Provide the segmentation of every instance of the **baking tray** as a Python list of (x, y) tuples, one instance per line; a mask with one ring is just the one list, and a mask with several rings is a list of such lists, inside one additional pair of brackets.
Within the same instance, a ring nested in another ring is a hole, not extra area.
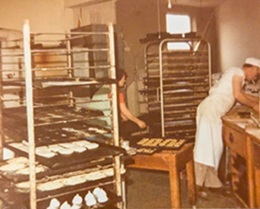
[(111, 131), (104, 127), (100, 127), (95, 125), (90, 125), (86, 123), (82, 122), (69, 122), (71, 123), (61, 124), (56, 124), (52, 126), (36, 127), (35, 141), (36, 141), (37, 146), (69, 141), (70, 140), (76, 140), (80, 138), (95, 139), (104, 137), (104, 135), (110, 134)]
[[(73, 185), (74, 184), (66, 184), (64, 180), (62, 185), (58, 187), (54, 187), (52, 188), (46, 187), (46, 190), (39, 190), (39, 188), (37, 188), (37, 193), (38, 203), (41, 203), (41, 205), (49, 204), (51, 199), (54, 198), (58, 198), (61, 203), (65, 201), (71, 202), (73, 196), (77, 194), (82, 194), (82, 195), (87, 193), (87, 191), (92, 191), (94, 188), (99, 187), (106, 187), (111, 188), (111, 185), (115, 184), (114, 183), (114, 178), (113, 174), (110, 174), (110, 176), (106, 176), (99, 178), (92, 179), (92, 180), (88, 179), (81, 183)], [(99, 207), (109, 205), (122, 200), (122, 198), (118, 196), (117, 196), (113, 193), (107, 192), (109, 199), (109, 201), (108, 201), (103, 204), (98, 205)], [(52, 178), (46, 178), (41, 180), (37, 182), (38, 187), (40, 183), (48, 183), (53, 186), (52, 181), (54, 182), (62, 180), (65, 177), (61, 175), (62, 176), (52, 176)], [(18, 194), (23, 195), (28, 195), (29, 193), (29, 189), (22, 189), (14, 184), (13, 187), (13, 191)], [(86, 172), (82, 171), (81, 174), (85, 175), (89, 175)], [(94, 172), (99, 172), (101, 171), (96, 169)], [(125, 173), (121, 173), (122, 177)], [(114, 169), (111, 166), (110, 169)], [(73, 174), (71, 177), (74, 178)], [(27, 181), (26, 184), (28, 183)]]
[[(6, 171), (0, 170), (0, 174), (2, 177), (3, 178), (14, 183), (14, 182), (27, 181), (28, 181), (29, 177), (29, 173), (27, 174), (21, 173), (17, 173), (20, 169), (16, 169), (12, 171)], [(44, 168), (42, 171), (36, 173), (36, 178), (39, 179), (49, 175), (50, 173), (50, 169), (49, 169), (45, 166), (41, 165), (38, 163), (36, 163), (36, 166), (40, 166)], [(8, 165), (8, 160), (1, 162), (0, 166)], [(28, 160), (28, 164), (27, 164), (22, 168), (21, 169), (29, 169), (29, 158)]]
[[(93, 161), (86, 163), (76, 164), (59, 168), (51, 169), (48, 168), (42, 172), (38, 173), (36, 173), (36, 179), (38, 180), (47, 177), (60, 175), (64, 175), (64, 173), (75, 173), (75, 174), (83, 171), (86, 172), (90, 172), (97, 169), (97, 165), (99, 168), (103, 168), (103, 169), (111, 167), (111, 164), (113, 164), (113, 159), (111, 158), (107, 158), (101, 160)], [(27, 181), (29, 180), (29, 175), (23, 174), (18, 174), (14, 171), (10, 172), (2, 171), (0, 171), (0, 178), (2, 178), (10, 182), (15, 183)], [(2, 162), (1, 165), (3, 165), (7, 162)], [(123, 161), (126, 155), (122, 157)]]
[[(47, 208), (52, 198), (57, 198), (61, 204), (67, 200), (70, 205), (74, 196), (78, 194), (83, 197), (83, 203), (84, 201), (84, 196), (90, 189), (91, 191), (100, 184), (105, 183), (106, 183), (107, 179), (97, 182), (93, 182), (86, 187), (81, 186), (77, 188), (73, 188), (69, 187), (68, 189), (58, 190), (46, 193), (37, 192), (37, 208)], [(3, 202), (4, 208), (16, 209), (17, 208), (29, 208), (29, 193), (23, 193), (16, 191), (15, 187), (10, 182), (6, 182), (6, 180), (0, 180), (1, 186), (0, 194), (0, 198)], [(115, 204), (122, 201), (122, 197), (117, 195), (110, 190), (105, 185), (105, 190), (108, 197), (108, 201), (104, 203), (100, 203), (96, 205), (95, 209), (116, 209)], [(82, 209), (87, 209), (84, 204)], [(8, 190), (8, 192), (5, 191)]]
[[(54, 156), (49, 158), (41, 157), (43, 156), (36, 155), (36, 159), (37, 161), (51, 169), (58, 168), (63, 168), (72, 165), (84, 163), (88, 163), (99, 161), (103, 159), (110, 158), (113, 156), (122, 155), (126, 153), (125, 149), (118, 147), (99, 142), (98, 141), (99, 147), (91, 150), (87, 150), (81, 153), (77, 153), (75, 152), (71, 154), (65, 155), (58, 153)], [(5, 146), (19, 155), (28, 157), (28, 150), (24, 150), (19, 148), (18, 149), (17, 142), (12, 142), (14, 143), (7, 143)], [(94, 142), (90, 140), (86, 141)], [(80, 139), (82, 140), (86, 140), (87, 139)], [(67, 141), (70, 142), (72, 141)]]
[[(150, 154), (164, 150), (179, 150), (186, 142), (186, 140), (184, 139), (168, 138), (159, 138), (149, 137), (145, 137), (140, 139), (131, 140), (130, 145), (130, 146), (140, 150), (140, 153), (142, 148), (146, 154)], [(147, 153), (145, 151), (147, 148)], [(149, 149), (150, 151), (150, 152), (148, 151)]]
[[(51, 108), (42, 108), (35, 110), (35, 115), (37, 119), (35, 119), (35, 142), (40, 144), (46, 141), (52, 142), (65, 139), (63, 138), (75, 138), (75, 133), (70, 133), (61, 129), (65, 127), (72, 128), (80, 131), (84, 131), (88, 132), (93, 135), (99, 135), (101, 134), (94, 131), (88, 131), (88, 127), (95, 126), (87, 124), (86, 118), (90, 118), (105, 117), (96, 111), (88, 111), (84, 109), (80, 109), (76, 110), (72, 108), (64, 107), (58, 110), (53, 107), (51, 112), (50, 110)], [(26, 111), (24, 107), (18, 108), (5, 109), (4, 114), (3, 126), (6, 137), (7, 141), (21, 141), (27, 139), (27, 130)], [(108, 130), (104, 127), (99, 127), (99, 129), (106, 130), (106, 133), (111, 132)], [(48, 111), (48, 114), (44, 111)]]

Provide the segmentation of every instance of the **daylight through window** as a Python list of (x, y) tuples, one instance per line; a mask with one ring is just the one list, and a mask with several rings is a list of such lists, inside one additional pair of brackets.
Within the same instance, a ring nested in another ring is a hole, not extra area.
[[(180, 34), (187, 33), (191, 32), (191, 23), (190, 16), (186, 15), (172, 14), (166, 14), (166, 29), (168, 33), (173, 34)], [(180, 50), (184, 49), (188, 49), (190, 48), (188, 44), (184, 42), (182, 43), (169, 43), (168, 45), (168, 49), (173, 50), (180, 49)]]

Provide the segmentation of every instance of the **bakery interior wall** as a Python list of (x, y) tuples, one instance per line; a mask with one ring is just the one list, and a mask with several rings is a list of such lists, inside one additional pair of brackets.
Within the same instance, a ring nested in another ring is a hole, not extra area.
[(217, 53), (218, 57), (216, 57), (219, 67), (219, 71), (223, 71), (231, 66), (242, 66), (246, 57), (251, 56), (260, 58), (260, 49), (259, 45), (260, 39), (260, 26), (259, 22), (260, 18), (260, 0), (226, 0), (216, 8), (216, 16), (217, 34), (219, 46), (218, 47), (219, 51)]
[[(166, 13), (186, 14), (191, 16), (192, 26), (192, 31), (196, 32), (200, 36), (211, 44), (211, 47), (215, 49), (217, 47), (216, 39), (217, 41), (215, 23), (215, 9), (212, 7), (202, 7), (198, 6), (196, 7), (175, 5), (173, 0), (172, 3), (172, 9), (167, 9), (167, 0), (145, 0), (137, 1), (133, 4), (133, 0), (118, 0), (116, 3), (116, 9), (117, 23), (122, 29), (125, 42), (125, 67), (129, 76), (128, 81), (128, 88), (127, 92), (128, 96), (128, 105), (132, 112), (138, 115), (146, 110), (142, 105), (138, 106), (139, 101), (142, 101), (142, 97), (138, 94), (138, 89), (142, 87), (142, 78), (144, 74), (144, 48), (145, 44), (140, 44), (140, 39), (145, 38), (147, 34), (154, 34), (167, 31), (165, 22), (166, 18)], [(213, 71), (218, 68), (214, 59), (216, 50), (212, 51), (212, 59)], [(160, 19), (160, 28), (158, 25), (158, 19)], [(159, 6), (159, 13), (158, 10), (158, 4)]]
[(63, 32), (67, 31), (73, 27), (77, 26), (77, 22), (74, 22), (74, 18), (73, 11), (65, 7), (64, 0), (13, 0), (9, 1), (5, 0), (0, 0), (0, 28), (7, 29), (18, 30), (22, 30), (23, 24), (25, 19), (29, 19), (31, 31), (36, 32)]

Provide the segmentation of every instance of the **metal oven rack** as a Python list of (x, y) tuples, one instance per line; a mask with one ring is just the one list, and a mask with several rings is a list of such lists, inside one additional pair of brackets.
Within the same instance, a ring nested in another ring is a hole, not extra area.
[[(156, 115), (160, 119), (156, 121), (153, 127), (155, 133), (160, 133), (160, 137), (173, 136), (177, 138), (183, 138), (187, 140), (194, 140), (196, 125), (195, 123), (196, 109), (199, 103), (207, 96), (211, 80), (210, 45), (199, 38), (167, 38), (161, 40), (151, 41), (145, 44), (145, 67), (146, 75), (144, 78), (144, 89), (140, 91), (144, 95), (145, 101), (149, 115)], [(172, 50), (168, 49), (170, 43), (181, 43), (187, 45), (189, 49), (181, 50), (176, 49)]]
[[(1, 52), (1, 131), (1, 152), (4, 146), (10, 144), (14, 141), (28, 147), (27, 155), (29, 159), (30, 174), (28, 178), (30, 183), (29, 208), (33, 209), (37, 208), (39, 203), (43, 202), (52, 198), (63, 196), (62, 190), (59, 194), (52, 193), (52, 195), (38, 196), (37, 183), (43, 179), (38, 179), (35, 172), (36, 166), (36, 160), (40, 159), (36, 152), (36, 148), (43, 145), (47, 146), (52, 143), (56, 143), (53, 138), (49, 137), (50, 130), (55, 129), (54, 133), (61, 133), (58, 137), (64, 136), (64, 131), (68, 130), (75, 129), (82, 124), (88, 124), (90, 120), (108, 117), (111, 121), (112, 126), (106, 127), (95, 127), (99, 130), (106, 131), (106, 135), (91, 139), (92, 140), (103, 141), (100, 145), (105, 152), (108, 148), (115, 151), (111, 156), (107, 156), (99, 155), (95, 160), (91, 154), (92, 162), (82, 160), (76, 165), (78, 171), (81, 167), (80, 163), (84, 164), (83, 168), (91, 164), (101, 170), (103, 165), (112, 167), (114, 171), (113, 179), (106, 182), (98, 182), (95, 184), (99, 186), (112, 184), (113, 192), (122, 199), (115, 203), (117, 208), (125, 208), (125, 202), (124, 191), (121, 172), (123, 167), (121, 157), (123, 152), (119, 146), (117, 98), (115, 65), (114, 38), (113, 25), (107, 25), (107, 32), (82, 32), (60, 33), (31, 33), (28, 21), (23, 25), (23, 35), (21, 39), (13, 40), (6, 40), (15, 43), (11, 46), (5, 47), (3, 42)], [(103, 85), (109, 86), (111, 97), (108, 99), (99, 101), (100, 103), (108, 102), (110, 109), (109, 115), (91, 113), (83, 104), (87, 104), (92, 102), (89, 94), (90, 89), (97, 88)], [(92, 36), (102, 36), (106, 44), (99, 48), (94, 49), (84, 44), (75, 46), (73, 44), (75, 40), (83, 40)], [(90, 52), (101, 52), (107, 55), (105, 60), (99, 66), (89, 66), (88, 55)], [(64, 163), (63, 170), (58, 176), (66, 175), (66, 166), (73, 173), (71, 169), (74, 165), (76, 159), (73, 160), (68, 157), (58, 161)], [(85, 138), (88, 129), (81, 129), (71, 138), (64, 140), (67, 142), (74, 141), (76, 136), (80, 139)], [(104, 71), (103, 76), (99, 77), (91, 76), (97, 68), (99, 72)], [(81, 188), (76, 188), (79, 190), (71, 191), (66, 187), (64, 195), (83, 190)], [(10, 99), (6, 98), (7, 93), (10, 94), (10, 88), (15, 96)], [(45, 136), (49, 138), (45, 141), (41, 141)], [(51, 175), (58, 172), (52, 171), (48, 175)], [(47, 134), (41, 134), (44, 129)], [(84, 186), (85, 190), (89, 186), (85, 184)], [(7, 102), (13, 102), (10, 106)], [(49, 165), (53, 164), (49, 159)], [(108, 164), (103, 159), (108, 160)], [(93, 184), (88, 188), (93, 188)], [(15, 135), (16, 130), (19, 132)], [(12, 125), (12, 121), (16, 122)]]

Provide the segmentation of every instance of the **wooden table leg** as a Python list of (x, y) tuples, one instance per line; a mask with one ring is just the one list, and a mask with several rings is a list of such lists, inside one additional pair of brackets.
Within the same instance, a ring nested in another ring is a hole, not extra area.
[(246, 160), (247, 164), (247, 171), (248, 189), (249, 193), (248, 200), (249, 198), (248, 204), (250, 208), (255, 208), (255, 188), (254, 183), (255, 185), (254, 168), (254, 159), (252, 154), (253, 150), (253, 147), (252, 142), (248, 136), (247, 141), (247, 156)]
[(176, 209), (181, 208), (180, 190), (180, 185), (179, 172), (177, 167), (175, 164), (175, 157), (171, 155), (170, 157), (169, 155), (169, 173), (170, 183), (171, 201), (171, 205), (172, 209)]
[(196, 191), (195, 178), (194, 163), (192, 159), (191, 161), (190, 161), (186, 164), (187, 180), (188, 188), (188, 192), (189, 200), (190, 204), (194, 206), (196, 203)]
[(188, 190), (189, 200), (193, 207), (195, 206), (196, 200), (196, 190), (194, 170), (193, 157), (193, 144), (186, 144), (181, 150), (173, 152), (167, 151), (160, 153), (156, 153), (150, 156), (144, 155), (138, 155), (134, 156), (135, 164), (128, 166), (134, 168), (139, 168), (153, 170), (168, 171), (170, 180), (170, 187), (171, 209), (177, 209), (181, 208), (181, 200), (180, 177), (180, 171), (186, 167), (188, 186)]

